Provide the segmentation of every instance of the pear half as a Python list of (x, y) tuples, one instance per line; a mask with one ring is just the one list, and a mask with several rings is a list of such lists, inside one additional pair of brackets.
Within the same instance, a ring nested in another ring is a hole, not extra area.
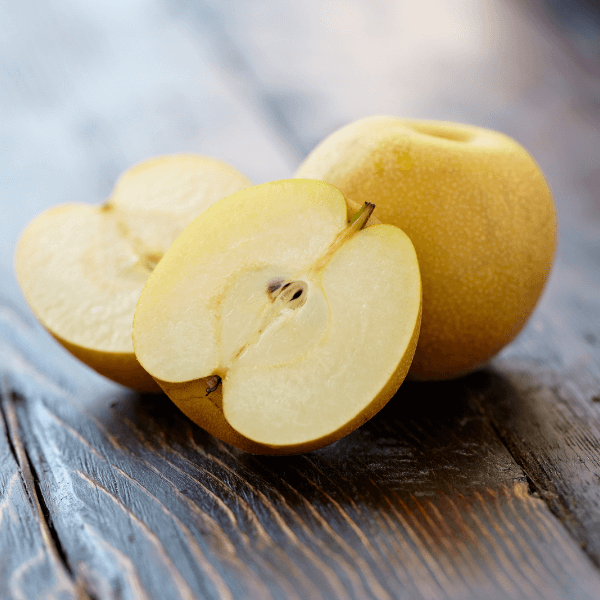
[(252, 453), (287, 454), (319, 448), (347, 434), (378, 412), (397, 390), (408, 371), (417, 342), (421, 311), (421, 283), (415, 251), (408, 237), (397, 227), (379, 224), (364, 227), (374, 206), (368, 205), (348, 219), (349, 208), (340, 190), (326, 183), (307, 180), (285, 180), (255, 186), (229, 196), (204, 212), (184, 230), (152, 273), (142, 293), (135, 313), (133, 341), (137, 359), (185, 414), (216, 437)]
[(140, 366), (134, 355), (131, 336), (134, 311), (142, 289), (150, 273), (178, 234), (201, 212), (218, 200), (251, 184), (249, 180), (235, 169), (219, 161), (195, 155), (174, 155), (154, 158), (136, 165), (123, 174), (107, 202), (101, 206), (66, 204), (47, 210), (30, 223), (19, 240), (15, 260), (16, 275), (25, 297), (35, 314), (52, 335), (73, 354), (101, 374), (119, 383), (141, 390), (158, 390), (156, 383)]

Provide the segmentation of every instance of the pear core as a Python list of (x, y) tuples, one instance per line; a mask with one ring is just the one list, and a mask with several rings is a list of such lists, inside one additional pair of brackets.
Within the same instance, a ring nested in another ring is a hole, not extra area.
[(418, 335), (421, 299), (419, 269), (411, 242), (399, 229), (384, 224), (364, 227), (374, 207), (368, 207), (349, 223), (347, 203), (335, 187), (316, 181), (287, 180), (256, 186), (229, 196), (200, 215), (176, 240), (147, 281), (135, 313), (133, 343), (138, 360), (185, 413), (216, 436), (243, 449), (258, 453), (293, 453), (320, 447), (346, 434), (376, 413), (392, 397), (407, 373)]
[(174, 239), (194, 217), (224, 196), (251, 185), (250, 181), (236, 170), (220, 161), (193, 155), (175, 155), (150, 159), (131, 168), (122, 175), (106, 203), (101, 206), (68, 204), (49, 209), (32, 221), (24, 231), (18, 243), (15, 260), (17, 279), (32, 310), (54, 337), (76, 356), (100, 373), (122, 384), (142, 390), (158, 390), (155, 382), (140, 366), (134, 355), (131, 337), (134, 311), (142, 289), (148, 277)]

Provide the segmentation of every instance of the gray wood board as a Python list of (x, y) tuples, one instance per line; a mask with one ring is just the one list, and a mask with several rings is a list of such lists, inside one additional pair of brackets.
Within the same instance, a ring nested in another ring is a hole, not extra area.
[(34, 479), (23, 447), (18, 436), (18, 421), (9, 401), (6, 384), (2, 382), (2, 410), (0, 414), (0, 520), (0, 598), (27, 599), (37, 597), (41, 590), (50, 597), (69, 599), (83, 596), (82, 591), (72, 579), (54, 542), (36, 492)]
[(484, 408), (502, 439), (530, 478), (531, 482), (598, 565), (600, 565), (600, 266), (600, 238), (588, 238), (572, 232), (563, 248), (547, 298), (528, 330), (495, 362), (505, 381), (489, 392)]
[(484, 373), (451, 384), (406, 384), (389, 406), (363, 428), (328, 448), (297, 457), (254, 457), (221, 444), (178, 413), (163, 395), (137, 395), (109, 385), (85, 385), (67, 392), (35, 369), (35, 358), (14, 360), (5, 379), (16, 395), (10, 395), (34, 471), (40, 475), (40, 491), (70, 571), (92, 597), (308, 598), (481, 598), (592, 598), (600, 583), (599, 574), (542, 500), (529, 495), (526, 478), (481, 412), (478, 402), (492, 375)]

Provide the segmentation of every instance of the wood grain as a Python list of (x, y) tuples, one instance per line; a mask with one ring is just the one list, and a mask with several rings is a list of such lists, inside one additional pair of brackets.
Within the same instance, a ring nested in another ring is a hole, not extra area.
[[(600, 238), (586, 238), (580, 234), (573, 238), (557, 265), (557, 272), (548, 299), (526, 333), (495, 362), (504, 379), (493, 382), (482, 394), (482, 406), (513, 455), (526, 472), (535, 488), (595, 562), (600, 565), (600, 364), (598, 352), (600, 342)], [(543, 335), (533, 335), (532, 330), (540, 330)]]
[(81, 585), (70, 575), (56, 546), (39, 502), (34, 479), (19, 435), (18, 424), (5, 380), (0, 382), (0, 462), (1, 466), (0, 479), (0, 597), (27, 600), (37, 596), (42, 582), (45, 594), (51, 597), (70, 599), (85, 599), (86, 595)]
[(309, 598), (479, 598), (484, 593), (491, 598), (591, 598), (600, 581), (595, 569), (546, 506), (528, 493), (526, 478), (480, 412), (476, 401), (481, 391), (477, 377), (452, 384), (408, 384), (389, 406), (366, 426), (331, 447), (302, 456), (287, 458), (255, 457), (233, 449), (213, 439), (178, 413), (164, 396), (139, 396), (111, 387), (65, 391), (25, 363), (11, 365), (10, 385), (18, 392), (16, 408), (35, 471), (45, 474), (39, 485), (70, 568), (94, 597)]

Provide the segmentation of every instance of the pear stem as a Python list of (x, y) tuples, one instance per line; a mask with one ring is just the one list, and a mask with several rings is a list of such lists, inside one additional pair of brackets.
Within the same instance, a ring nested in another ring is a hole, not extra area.
[(358, 221), (360, 220), (358, 230), (362, 229), (366, 224), (368, 220), (373, 212), (375, 208), (374, 203), (366, 202), (349, 220), (349, 225), (352, 226)]
[(366, 202), (357, 213), (352, 216), (347, 227), (341, 232), (334, 241), (313, 264), (309, 272), (311, 278), (316, 276), (328, 263), (335, 252), (343, 245), (347, 242), (349, 238), (362, 229), (367, 223), (375, 208), (374, 203)]

